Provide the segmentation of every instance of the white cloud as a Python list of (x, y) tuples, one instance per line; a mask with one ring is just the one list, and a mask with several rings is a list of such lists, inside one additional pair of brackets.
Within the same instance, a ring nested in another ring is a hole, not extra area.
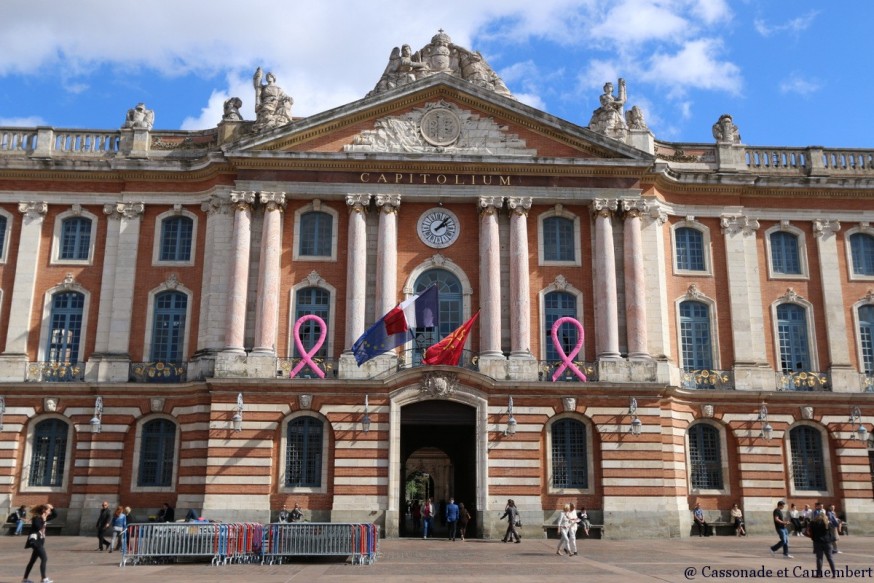
[(588, 32), (593, 38), (609, 39), (619, 43), (632, 41), (639, 43), (654, 39), (671, 39), (687, 35), (691, 27), (690, 22), (678, 13), (675, 6), (665, 3), (648, 0), (624, 0), (607, 12), (602, 21), (591, 27)]
[(31, 128), (44, 125), (47, 125), (44, 119), (38, 116), (30, 116), (28, 117), (0, 117), (0, 127), (27, 127)]
[(700, 39), (685, 43), (679, 52), (672, 54), (659, 53), (654, 55), (649, 64), (649, 69), (643, 73), (642, 78), (655, 84), (667, 84), (672, 86), (670, 94), (674, 96), (683, 96), (690, 89), (722, 90), (738, 96), (741, 92), (742, 82), (740, 68), (731, 62), (718, 60), (723, 45), (719, 39)]
[(816, 92), (821, 89), (821, 85), (816, 79), (808, 79), (801, 77), (799, 73), (794, 73), (780, 82), (779, 87), (782, 94), (793, 93), (801, 95), (808, 95)]
[(786, 32), (793, 34), (797, 34), (806, 30), (810, 27), (818, 14), (818, 11), (813, 10), (802, 16), (794, 18), (781, 24), (770, 25), (762, 19), (754, 19), (754, 28), (761, 36), (766, 37)]

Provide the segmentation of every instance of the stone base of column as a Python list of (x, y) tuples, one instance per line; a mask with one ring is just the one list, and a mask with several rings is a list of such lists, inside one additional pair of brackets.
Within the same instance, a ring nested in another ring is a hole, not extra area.
[(663, 383), (670, 380), (670, 371), (668, 363), (660, 362), (650, 359), (646, 360), (600, 359), (598, 362), (599, 382), (632, 383)]
[(741, 504), (741, 509), (744, 515), (745, 531), (751, 535), (769, 535), (774, 537), (774, 543), (778, 539), (774, 529), (773, 512), (780, 497), (743, 497)]
[(248, 371), (247, 364), (248, 358), (245, 352), (232, 349), (226, 349), (216, 354), (214, 374), (215, 378), (244, 378), (248, 376)]
[(214, 377), (216, 365), (217, 351), (212, 349), (205, 349), (197, 352), (189, 363), (187, 373), (188, 380), (200, 380)]
[(845, 498), (840, 501), (839, 507), (846, 515), (846, 521), (849, 525), (848, 528), (853, 536), (859, 535), (864, 536), (869, 536), (874, 535), (874, 500), (870, 499), (849, 499)]
[(508, 360), (500, 353), (484, 354), (480, 354), (478, 361), (478, 366), (479, 372), (496, 380), (503, 380), (508, 378)]
[(862, 375), (857, 371), (849, 367), (845, 367), (833, 366), (828, 372), (830, 379), (830, 383), (832, 392), (848, 393), (856, 393), (863, 392), (862, 381)]
[(21, 354), (5, 354), (0, 356), (0, 382), (22, 382), (26, 380), (28, 359), (27, 355)]
[[(400, 517), (400, 512), (395, 510), (390, 511), (386, 511), (384, 515), (385, 517), (385, 521), (383, 531), (384, 538), (396, 538), (400, 537), (399, 523)], [(341, 517), (340, 522), (345, 521)], [(413, 533), (417, 534), (421, 537), (421, 533)]]
[(507, 366), (508, 374), (510, 380), (525, 381), (537, 381), (539, 377), (539, 362), (528, 352), (519, 354), (511, 354), (508, 360)]
[(753, 363), (749, 364), (745, 363), (743, 364), (735, 364), (734, 369), (734, 382), (736, 390), (767, 391), (776, 391), (776, 372), (767, 364)]
[[(254, 522), (267, 523), (270, 519), (270, 496), (265, 494), (259, 495), (247, 493), (245, 494), (207, 494), (203, 496), (202, 508), (200, 514), (208, 519), (223, 522)], [(177, 509), (176, 514), (183, 518), (188, 509), (181, 511)]]
[(338, 366), (338, 378), (343, 379), (357, 379), (384, 378), (393, 371), (397, 370), (398, 364), (398, 358), (396, 354), (392, 352), (382, 354), (367, 361), (359, 367), (354, 355), (350, 352), (346, 352), (340, 355)]
[(689, 536), (692, 526), (691, 511), (686, 497), (647, 497), (625, 496), (603, 496), (603, 524), (606, 525), (601, 538), (608, 539), (678, 538)]
[(95, 353), (91, 357), (86, 363), (85, 368), (85, 380), (88, 382), (102, 382), (125, 383), (130, 380), (130, 366), (131, 360), (129, 354)]
[(279, 377), (284, 377), (284, 373), (277, 369), (277, 359), (274, 353), (265, 351), (259, 352), (253, 351), (248, 356), (247, 366), (248, 372), (247, 377), (252, 378), (271, 379)]
[(637, 149), (651, 154), (655, 154), (654, 135), (648, 130), (640, 130), (630, 129), (626, 139), (627, 144)]

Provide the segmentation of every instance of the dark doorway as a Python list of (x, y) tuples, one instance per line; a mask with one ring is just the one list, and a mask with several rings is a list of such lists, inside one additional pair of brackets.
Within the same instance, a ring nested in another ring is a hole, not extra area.
[[(447, 531), (443, 512), (450, 497), (454, 497), (456, 503), (463, 503), (472, 516), (476, 516), (476, 409), (460, 403), (442, 400), (429, 400), (405, 406), (401, 411), (401, 475), (396, 478), (401, 480), (400, 491), (400, 505), (401, 511), (399, 530), (401, 536), (422, 537), (420, 524), (414, 524), (411, 508), (415, 500), (428, 496), (432, 497), (435, 510), (434, 527), (436, 537), (445, 536)], [(478, 529), (472, 520), (467, 529), (467, 537), (474, 538)]]

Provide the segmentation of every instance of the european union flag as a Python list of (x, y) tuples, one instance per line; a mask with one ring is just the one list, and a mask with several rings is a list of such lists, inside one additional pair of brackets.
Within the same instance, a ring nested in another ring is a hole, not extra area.
[(435, 284), (421, 294), (408, 299), (391, 310), (367, 329), (351, 348), (358, 366), (376, 356), (399, 346), (411, 339), (411, 331), (418, 327), (435, 327), (439, 325), (439, 310), (437, 288)]

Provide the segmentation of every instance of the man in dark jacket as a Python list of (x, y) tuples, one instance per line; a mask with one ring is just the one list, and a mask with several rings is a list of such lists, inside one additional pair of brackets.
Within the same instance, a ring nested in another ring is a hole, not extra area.
[(157, 522), (167, 523), (170, 522), (175, 522), (175, 512), (173, 508), (169, 504), (165, 502), (162, 507), (158, 514), (157, 518)]
[(105, 548), (109, 548), (110, 544), (105, 535), (106, 531), (110, 528), (111, 518), (111, 514), (108, 501), (103, 501), (99, 515), (96, 523), (97, 535), (99, 544), (98, 551), (102, 552)]

